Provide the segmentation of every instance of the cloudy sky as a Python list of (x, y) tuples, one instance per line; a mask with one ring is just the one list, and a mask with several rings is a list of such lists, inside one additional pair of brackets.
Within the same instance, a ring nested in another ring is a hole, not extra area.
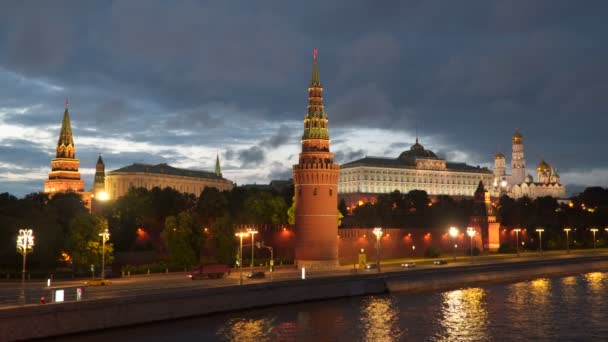
[(417, 127), (422, 144), (449, 159), (490, 167), (497, 150), (510, 155), (510, 137), (517, 127), (523, 132), (529, 173), (542, 158), (556, 167), (571, 190), (588, 185), (608, 186), (607, 130), (608, 126), (608, 1), (354, 1), (153, 1), (5, 1), (0, 2), (0, 191), (21, 195), (42, 190), (55, 150), (66, 96), (69, 100), (73, 131), (82, 173), (90, 188), (97, 154), (102, 153), (108, 171), (136, 162), (153, 163), (166, 162), (181, 168), (212, 169), (217, 151), (221, 156), (224, 176), (239, 183), (261, 183), (290, 176), (290, 166), (297, 162), (314, 46), (319, 49), (319, 62), (334, 153), (339, 163), (368, 155), (394, 157), (414, 142)]

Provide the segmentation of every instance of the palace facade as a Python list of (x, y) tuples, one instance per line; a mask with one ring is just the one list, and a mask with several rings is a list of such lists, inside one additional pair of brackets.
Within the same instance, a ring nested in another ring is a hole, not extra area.
[(413, 190), (424, 190), (431, 196), (444, 195), (473, 197), (480, 180), (485, 184), (492, 184), (493, 174), (489, 169), (467, 165), (466, 163), (450, 162), (437, 156), (433, 151), (427, 150), (416, 139), (416, 143), (409, 149), (400, 154), (397, 158), (367, 157), (341, 165), (339, 184), (339, 193), (341, 198), (345, 199), (347, 206), (352, 208), (366, 202), (374, 202), (378, 194), (384, 194), (396, 191), (407, 193)]
[(107, 194), (110, 199), (116, 199), (126, 194), (130, 188), (145, 188), (150, 190), (157, 186), (162, 189), (168, 187), (180, 192), (193, 194), (198, 197), (205, 187), (214, 187), (221, 191), (230, 191), (234, 186), (233, 182), (222, 177), (218, 156), (216, 164), (215, 172), (183, 169), (173, 167), (167, 164), (160, 164), (154, 165), (137, 163), (106, 173), (104, 187)]

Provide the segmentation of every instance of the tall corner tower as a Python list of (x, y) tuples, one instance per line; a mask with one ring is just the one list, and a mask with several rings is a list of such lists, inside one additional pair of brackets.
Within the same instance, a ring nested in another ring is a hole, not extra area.
[(302, 137), (302, 151), (299, 156), (299, 163), (293, 166), (293, 174), (295, 189), (295, 257), (299, 267), (314, 268), (334, 268), (339, 266), (338, 251), (338, 187), (339, 165), (334, 163), (333, 155), (330, 151), (330, 141), (327, 124), (328, 120), (324, 110), (322, 93), (323, 89), (320, 81), (317, 60), (317, 50), (314, 48), (312, 78), (308, 89), (309, 100), (304, 121), (304, 131)]
[(105, 192), (105, 165), (102, 159), (102, 158), (100, 154), (97, 162), (96, 165), (96, 171), (94, 179), (93, 194), (94, 192), (96, 198), (99, 193)]
[(52, 193), (72, 191), (75, 192), (84, 192), (85, 184), (81, 179), (79, 171), (79, 160), (75, 158), (75, 147), (72, 132), (68, 107), (68, 102), (66, 98), (66, 102), (61, 129), (58, 142), (56, 149), (56, 158), (52, 159), (51, 164), (51, 170), (47, 181), (45, 181), (44, 190), (45, 193)]
[(524, 183), (526, 174), (526, 168), (525, 163), (524, 152), (523, 135), (517, 129), (513, 136), (512, 141), (512, 158), (511, 162), (512, 172), (512, 185)]

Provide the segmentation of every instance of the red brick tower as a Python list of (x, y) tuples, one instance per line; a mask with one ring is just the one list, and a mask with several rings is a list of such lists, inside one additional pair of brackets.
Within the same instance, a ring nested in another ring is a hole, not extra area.
[(309, 95), (309, 101), (306, 115), (304, 119), (304, 132), (302, 138), (302, 151), (299, 156), (299, 164), (293, 166), (293, 172), (295, 188), (295, 235), (296, 239), (295, 256), (299, 267), (314, 268), (333, 268), (339, 266), (338, 253), (338, 220), (337, 197), (339, 166), (333, 162), (333, 155), (330, 151), (330, 142), (327, 124), (328, 120), (324, 110), (322, 93), (323, 89), (320, 81), (317, 63), (317, 49), (313, 53), (313, 66), (312, 79), (308, 89)]
[(49, 177), (44, 186), (44, 192), (48, 193), (65, 192), (69, 191), (78, 192), (84, 192), (85, 182), (81, 179), (79, 171), (79, 160), (75, 158), (75, 150), (68, 108), (68, 102), (66, 98), (66, 103), (61, 130), (56, 150), (56, 158), (52, 159), (51, 166), (52, 170), (49, 174)]

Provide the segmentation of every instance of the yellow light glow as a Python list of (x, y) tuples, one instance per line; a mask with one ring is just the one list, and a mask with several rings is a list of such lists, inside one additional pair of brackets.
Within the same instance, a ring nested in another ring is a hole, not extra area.
[(107, 192), (103, 191), (102, 191), (97, 194), (96, 199), (101, 201), (105, 201), (109, 199), (109, 196)]
[(450, 227), (449, 230), (449, 235), (454, 238), (458, 236), (459, 234), (459, 232), (457, 228), (455, 227)]

